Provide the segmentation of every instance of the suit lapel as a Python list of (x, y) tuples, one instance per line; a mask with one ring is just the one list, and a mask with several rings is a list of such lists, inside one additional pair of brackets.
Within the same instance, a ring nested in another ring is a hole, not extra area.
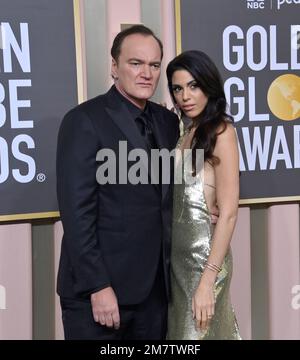
[[(148, 154), (148, 150), (145, 142), (132, 118), (127, 106), (123, 102), (116, 99), (112, 89), (107, 94), (107, 104), (105, 109), (111, 118), (125, 136), (128, 141), (130, 142), (134, 149), (143, 149)], [(159, 149), (167, 148), (165, 149), (170, 150), (169, 134), (167, 124), (163, 117), (163, 112), (154, 108), (150, 101), (151, 110), (154, 118), (153, 121), (153, 130), (156, 141)], [(162, 184), (162, 200), (166, 195), (169, 188), (169, 184)], [(148, 162), (142, 156), (141, 160), (148, 173)], [(153, 186), (159, 190), (158, 185)]]
[[(136, 125), (133, 120), (131, 115), (127, 107), (123, 102), (116, 99), (113, 93), (112, 89), (106, 94), (108, 95), (107, 99), (108, 99), (106, 108), (105, 109), (111, 118), (125, 136), (130, 143), (134, 149), (143, 149), (146, 153), (148, 157), (148, 150), (145, 142)], [(148, 174), (148, 161), (141, 156), (141, 161), (145, 167)]]
[(132, 119), (131, 120), (130, 114), (125, 104), (121, 104), (117, 109), (106, 108), (107, 113), (109, 114), (111, 118), (135, 149), (136, 148), (141, 148), (147, 152), (147, 148), (145, 142), (142, 137)]
[[(164, 120), (162, 111), (158, 111), (152, 107), (151, 108), (154, 117), (153, 124), (153, 130), (157, 144), (160, 150), (166, 148), (169, 152), (170, 150), (169, 133), (167, 126), (167, 122)], [(170, 184), (162, 184), (161, 189), (162, 187), (162, 200), (165, 197), (169, 189)], [(171, 172), (172, 170), (172, 166), (170, 166)], [(171, 178), (172, 180), (172, 175)]]

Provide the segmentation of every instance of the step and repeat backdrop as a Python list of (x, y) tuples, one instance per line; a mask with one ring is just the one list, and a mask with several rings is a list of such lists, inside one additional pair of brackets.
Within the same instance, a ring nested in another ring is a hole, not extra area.
[(74, 6), (73, 1), (23, 0), (0, 0), (0, 195), (0, 221), (15, 219), (34, 218), (51, 216), (57, 213), (55, 164), (56, 142), (59, 125), (65, 112), (78, 103), (77, 88), (75, 34), (74, 19)]
[[(215, 62), (223, 75), (225, 90), (230, 110), (234, 118), (240, 146), (241, 204), (264, 202), (296, 201), (300, 199), (300, 36), (300, 5), (299, 1), (275, 0), (175, 0), (176, 14), (177, 52), (192, 49), (199, 49), (206, 52)], [(57, 216), (55, 160), (57, 132), (62, 118), (66, 111), (78, 103), (78, 87), (76, 61), (76, 44), (74, 12), (74, 1), (21, 0), (0, 0), (0, 221)]]
[(212, 58), (218, 67), (223, 77), (226, 95), (230, 110), (234, 118), (240, 146), (241, 194), (241, 204), (284, 201), (298, 201), (300, 197), (300, 28), (300, 1), (274, 0), (262, 0), (258, 1), (248, 0), (176, 0), (177, 52), (194, 49), (202, 50)]

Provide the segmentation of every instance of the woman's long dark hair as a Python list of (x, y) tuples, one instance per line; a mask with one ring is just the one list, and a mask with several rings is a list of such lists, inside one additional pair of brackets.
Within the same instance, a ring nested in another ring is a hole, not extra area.
[(196, 165), (196, 149), (204, 149), (204, 160), (208, 160), (212, 164), (217, 164), (219, 160), (213, 153), (218, 135), (225, 131), (228, 122), (233, 120), (232, 116), (226, 113), (227, 104), (223, 87), (223, 81), (217, 68), (213, 62), (204, 52), (193, 50), (191, 51), (186, 51), (174, 58), (168, 65), (167, 70), (168, 85), (172, 100), (176, 103), (172, 87), (172, 77), (175, 71), (180, 70), (186, 70), (191, 74), (200, 88), (208, 99), (207, 105), (198, 118), (195, 123), (196, 129), (192, 141), (192, 165), (195, 173)]

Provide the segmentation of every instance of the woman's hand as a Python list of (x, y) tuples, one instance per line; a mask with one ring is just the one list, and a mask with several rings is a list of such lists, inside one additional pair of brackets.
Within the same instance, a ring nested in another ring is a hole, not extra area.
[(206, 279), (203, 274), (201, 280), (192, 300), (192, 307), (193, 317), (196, 321), (196, 328), (203, 330), (205, 330), (209, 327), (211, 319), (214, 315), (215, 306), (214, 283), (211, 279)]

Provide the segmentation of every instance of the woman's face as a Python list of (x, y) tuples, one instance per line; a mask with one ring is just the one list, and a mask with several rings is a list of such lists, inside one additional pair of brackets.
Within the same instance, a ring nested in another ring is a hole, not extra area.
[(188, 118), (193, 119), (197, 118), (204, 109), (208, 101), (207, 97), (202, 91), (193, 77), (188, 71), (184, 70), (178, 70), (173, 73), (172, 80), (172, 86), (173, 94), (175, 98), (177, 104), (180, 108), (185, 114)]

